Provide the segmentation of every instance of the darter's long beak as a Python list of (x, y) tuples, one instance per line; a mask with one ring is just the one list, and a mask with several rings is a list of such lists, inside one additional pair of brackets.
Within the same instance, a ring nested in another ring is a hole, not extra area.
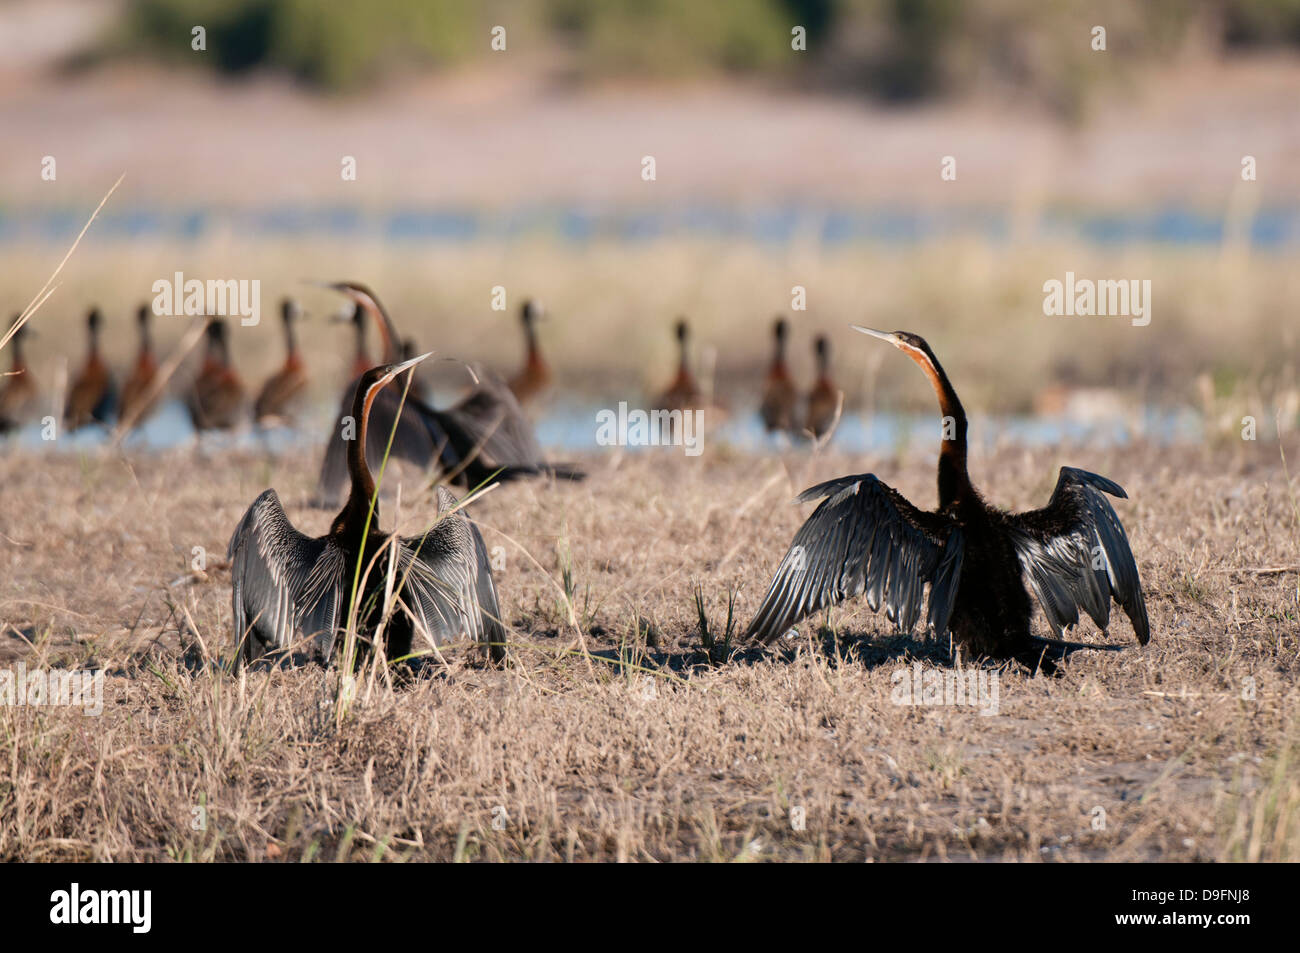
[(410, 360), (405, 360), (398, 364), (394, 364), (392, 369), (385, 376), (391, 379), (404, 371), (408, 371), (423, 360), (427, 360), (433, 356), (433, 351), (426, 351), (418, 357)]
[(897, 347), (899, 344), (897, 333), (885, 332), (856, 325), (851, 325), (851, 329), (885, 341)]
[(421, 361), (433, 357), (433, 351), (426, 351), (418, 357), (402, 361), (402, 363), (393, 365), (385, 375), (374, 382), (374, 386), (379, 387), (385, 385), (394, 378), (408, 371)]
[(402, 363), (393, 365), (393, 370), (389, 373), (395, 377), (404, 371), (408, 371), (423, 360), (427, 360), (433, 356), (433, 351), (425, 351), (424, 353), (410, 360), (404, 360)]

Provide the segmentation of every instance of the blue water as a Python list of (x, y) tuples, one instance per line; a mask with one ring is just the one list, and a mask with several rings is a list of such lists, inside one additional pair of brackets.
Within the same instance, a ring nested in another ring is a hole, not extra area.
[[(378, 210), (342, 205), (280, 205), (246, 209), (134, 206), (105, 209), (88, 235), (88, 242), (110, 242), (142, 239), (199, 240), (219, 235), (237, 238), (374, 240), (400, 244), (450, 244), (547, 236), (575, 244), (604, 240), (639, 243), (678, 238), (746, 240), (778, 246), (811, 239), (827, 246), (869, 242), (908, 246), (943, 238), (978, 237), (993, 243), (1007, 242), (1012, 232), (1010, 214), (1001, 209), (924, 210), (899, 206), (839, 206), (815, 203), (787, 203), (745, 208), (697, 201), (641, 208), (597, 205), (520, 205), (496, 211), (448, 206)], [(1043, 212), (1028, 239), (1073, 240), (1099, 247), (1154, 243), (1211, 247), (1224, 241), (1225, 227), (1222, 214), (1198, 208), (1167, 206), (1141, 210), (1090, 212), (1054, 209)], [(0, 209), (0, 244), (33, 241), (70, 242), (85, 222), (85, 208), (70, 209)], [(1254, 248), (1283, 249), (1300, 243), (1300, 205), (1263, 208), (1252, 217), (1246, 233)]]
[[(1204, 442), (1205, 434), (1200, 415), (1193, 410), (1146, 407), (1134, 421), (1119, 418), (1085, 422), (1058, 416), (982, 415), (970, 425), (971, 445), (988, 448), (1005, 445), (1036, 447), (1065, 445), (1106, 447), (1123, 446), (1140, 439), (1165, 446)], [(940, 441), (936, 417), (925, 413), (876, 413), (870, 417), (845, 412), (831, 442), (834, 449), (853, 453), (884, 452)], [(259, 450), (275, 455), (318, 450), (330, 425), (330, 408), (322, 407), (304, 418), (299, 428), (256, 429), (251, 425), (232, 433), (204, 433), (200, 443), (208, 449)], [(597, 452), (597, 413), (608, 406), (559, 402), (537, 420), (537, 439), (552, 454)], [(194, 445), (197, 437), (185, 407), (179, 400), (169, 400), (122, 442), (126, 450), (147, 452)], [(780, 451), (792, 445), (787, 437), (766, 434), (756, 412), (740, 412), (714, 427), (706, 420), (702, 448), (722, 445), (749, 452)], [(109, 429), (90, 425), (72, 434), (60, 431), (56, 441), (44, 441), (40, 423), (31, 423), (9, 437), (7, 441), (31, 451), (74, 452), (96, 449), (107, 441)], [(662, 447), (627, 447), (628, 451), (659, 451)]]
[[(971, 445), (988, 448), (1007, 444), (1032, 448), (1058, 445), (1112, 447), (1142, 439), (1160, 445), (1196, 444), (1204, 441), (1203, 421), (1195, 411), (1146, 407), (1134, 422), (1118, 418), (1086, 423), (1058, 416), (982, 415), (970, 426)], [(938, 421), (933, 415), (877, 413), (868, 417), (850, 413), (843, 416), (831, 442), (834, 449), (852, 453), (887, 453), (909, 446), (926, 446), (939, 440)], [(260, 430), (250, 426), (231, 433), (207, 433), (201, 436), (204, 449), (260, 450), (275, 455), (319, 451), (330, 423), (330, 408), (322, 407), (304, 418), (301, 427)], [(540, 442), (551, 455), (598, 452), (604, 449), (597, 444), (597, 414), (607, 405), (555, 404), (537, 421), (536, 430)], [(171, 399), (123, 441), (126, 451), (147, 452), (194, 445), (197, 438), (183, 403)], [(702, 441), (704, 450), (721, 445), (748, 452), (775, 452), (792, 446), (788, 438), (766, 434), (756, 413), (742, 411), (713, 428), (706, 418)], [(7, 439), (10, 443), (27, 449), (54, 452), (83, 452), (103, 446), (110, 431), (97, 425), (71, 433), (59, 432), (57, 440), (45, 441), (40, 423), (31, 423)], [(665, 450), (659, 447), (628, 447), (632, 452)]]
[[(209, 449), (262, 449), (274, 454), (310, 448), (314, 454), (324, 439), (329, 418), (323, 407), (319, 413), (310, 416), (310, 422), (297, 429), (279, 427), (261, 431), (251, 426), (232, 432), (209, 432), (202, 435), (202, 445)], [(152, 452), (195, 444), (197, 437), (187, 409), (181, 401), (173, 399), (161, 402), (155, 412), (124, 438), (122, 447), (129, 452)], [(56, 428), (56, 440), (45, 440), (45, 430), (39, 421), (33, 421), (8, 437), (7, 442), (25, 449), (75, 453), (98, 449), (107, 443), (111, 435), (111, 428), (96, 424), (67, 432), (60, 426)]]
[[(1029, 447), (1057, 446), (1062, 444), (1104, 447), (1123, 446), (1142, 439), (1161, 445), (1195, 444), (1204, 441), (1204, 427), (1200, 415), (1189, 409), (1168, 409), (1147, 406), (1134, 422), (1120, 418), (1086, 422), (1060, 416), (982, 415), (970, 425), (969, 439), (972, 445), (990, 448), (1006, 444)], [(934, 415), (920, 414), (876, 413), (869, 416), (846, 412), (839, 423), (830, 444), (837, 450), (855, 453), (880, 453), (915, 444), (937, 446), (940, 436), (938, 419)], [(588, 452), (600, 449), (596, 444), (597, 416), (604, 406), (559, 405), (537, 422), (536, 432), (542, 445), (554, 451)], [(766, 434), (757, 412), (740, 412), (713, 428), (705, 421), (703, 445), (722, 444), (740, 450), (754, 452), (779, 450), (792, 445), (788, 436)]]

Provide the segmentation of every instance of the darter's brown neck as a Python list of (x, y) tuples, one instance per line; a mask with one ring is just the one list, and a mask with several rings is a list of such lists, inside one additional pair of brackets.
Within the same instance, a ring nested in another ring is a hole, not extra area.
[(967, 417), (959, 399), (942, 367), (933, 356), (920, 349), (907, 345), (902, 348), (920, 367), (930, 381), (937, 397), (942, 417), (941, 444), (938, 463), (938, 492), (940, 509), (975, 498), (975, 494), (967, 471)]
[(373, 498), (374, 510), (369, 520), (372, 530), (378, 526), (379, 510), (375, 482), (366, 458), (366, 444), (370, 411), (374, 400), (383, 389), (382, 384), (364, 375), (358, 382), (352, 409), (355, 432), (347, 447), (347, 464), (351, 482), (350, 496), (335, 520), (332, 529), (333, 534), (344, 536), (359, 546)]

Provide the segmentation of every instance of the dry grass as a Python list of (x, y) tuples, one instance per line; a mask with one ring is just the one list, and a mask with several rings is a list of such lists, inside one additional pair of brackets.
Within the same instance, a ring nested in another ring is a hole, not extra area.
[[(829, 630), (808, 623), (781, 656), (741, 654), (714, 666), (702, 649), (694, 595), (699, 587), (714, 635), (722, 635), (729, 592), (743, 624), (805, 509), (787, 505), (794, 490), (831, 474), (869, 468), (921, 502), (933, 498), (929, 460), (739, 457), (720, 447), (693, 461), (671, 453), (590, 459), (594, 474), (582, 485), (517, 484), (489, 495), (474, 508), (490, 546), (506, 547), (499, 585), (514, 644), (504, 670), (486, 668), (474, 652), (453, 652), (446, 668), (401, 689), (375, 685), (337, 727), (331, 711), (335, 675), (315, 668), (227, 677), (215, 665), (232, 651), (228, 574), (219, 564), (229, 532), (257, 491), (274, 484), (301, 529), (322, 532), (330, 514), (302, 508), (317, 461), (175, 453), (153, 458), (9, 454), (0, 460), (1, 663), (106, 667), (105, 710), (99, 718), (64, 708), (0, 707), (0, 859), (203, 859), (630, 859), (1298, 859), (1300, 802), (1296, 675), (1300, 668), (1300, 527), (1274, 445), (1259, 444), (1227, 464), (1211, 451), (1006, 452), (973, 460), (976, 481), (997, 473), (996, 503), (1019, 508), (1045, 499), (1061, 462), (1094, 468), (1124, 483), (1133, 500), (1120, 504), (1147, 588), (1154, 640), (1139, 651), (1121, 615), (1111, 633), (1125, 651), (1076, 653), (1058, 679), (1002, 671), (997, 716), (957, 707), (903, 707), (891, 703), (892, 674), (913, 661), (948, 667), (946, 647), (894, 635), (859, 603), (831, 613)], [(433, 510), (404, 489), (404, 528)], [(210, 553), (207, 572), (189, 570), (196, 545)], [(207, 807), (206, 831), (190, 827), (197, 805)]]

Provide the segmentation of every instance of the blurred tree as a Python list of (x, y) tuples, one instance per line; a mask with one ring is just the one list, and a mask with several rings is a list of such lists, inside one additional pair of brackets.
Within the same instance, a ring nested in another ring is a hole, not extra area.
[[(205, 63), (232, 73), (254, 68), (281, 69), (323, 90), (352, 90), (403, 66), (436, 67), (489, 55), (488, 29), (499, 22), (528, 40), (511, 51), (544, 43), (589, 79), (624, 75), (669, 79), (722, 71), (806, 82), (899, 102), (927, 98), (985, 85), (1010, 86), (1065, 115), (1077, 115), (1094, 85), (1123, 74), (1124, 64), (1166, 56), (1194, 30), (1205, 34), (1211, 48), (1300, 43), (1300, 0), (1095, 0), (1091, 3), (1046, 3), (1041, 0), (562, 0), (371, 0), (365, 3), (324, 0), (131, 0), (119, 32), (129, 52), (143, 48), (168, 59)], [(1107, 25), (1110, 55), (1094, 56), (1086, 41), (1093, 24)], [(208, 58), (195, 61), (188, 42), (194, 25), (208, 29)], [(790, 31), (795, 24), (808, 28), (808, 52), (791, 56)]]
[(584, 72), (600, 74), (637, 74), (670, 77), (712, 69), (751, 70), (788, 62), (791, 20), (777, 0), (726, 0), (722, 2), (699, 2), (695, 0), (549, 0), (550, 21), (568, 36)]
[(454, 62), (468, 55), (474, 40), (473, 8), (455, 0), (374, 0), (363, 4), (320, 0), (134, 0), (124, 28), (133, 46), (143, 46), (165, 58), (177, 60), (196, 55), (190, 49), (190, 30), (200, 24), (207, 30), (207, 52), (216, 68), (235, 73), (256, 67), (278, 68), (324, 89), (349, 90), (379, 76), (385, 70), (403, 63), (428, 65)]
[(1286, 43), (1294, 45), (1300, 43), (1300, 0), (1229, 0), (1223, 6), (1224, 40), (1229, 44), (1242, 46)]

